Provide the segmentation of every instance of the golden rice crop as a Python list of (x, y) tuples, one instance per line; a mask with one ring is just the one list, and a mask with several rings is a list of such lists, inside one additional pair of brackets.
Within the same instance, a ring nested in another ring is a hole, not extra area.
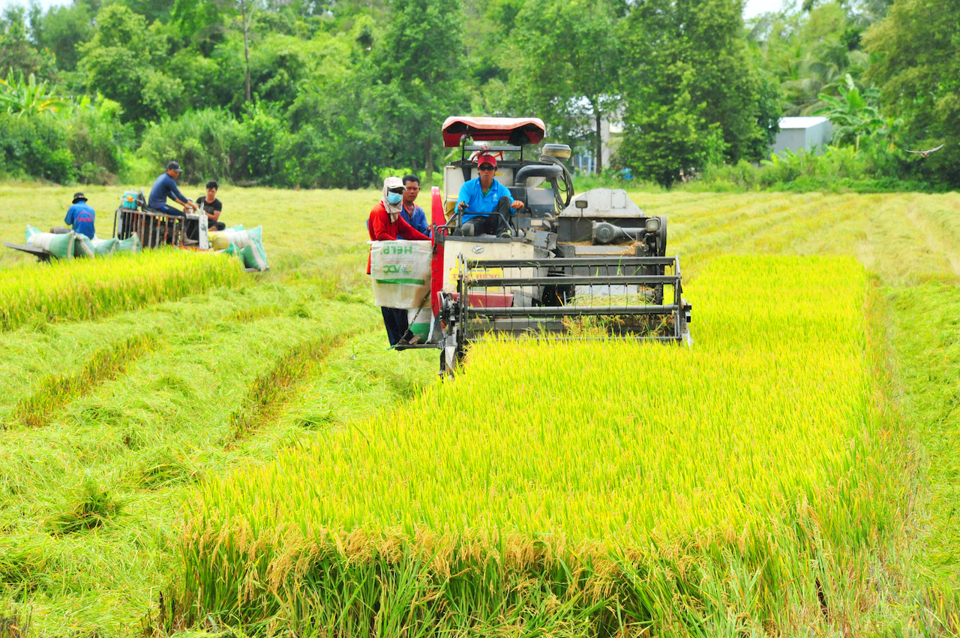
[(881, 539), (896, 514), (893, 454), (874, 401), (865, 310), (869, 287), (864, 270), (850, 258), (718, 258), (690, 287), (696, 344), (693, 348), (604, 341), (570, 344), (546, 341), (486, 342), (471, 350), (465, 371), (455, 382), (435, 385), (416, 400), (364, 423), (328, 433), (317, 445), (283, 453), (277, 462), (205, 484), (186, 514), (181, 598), (188, 618), (212, 613), (232, 622), (257, 623), (306, 635), (390, 635), (460, 633), (630, 634), (650, 627), (655, 635), (764, 633), (827, 622), (842, 610), (871, 604), (844, 586), (871, 578), (858, 552)]
[(120, 254), (107, 259), (60, 261), (47, 264), (27, 264), (0, 270), (0, 329), (14, 329), (39, 314), (50, 320), (85, 320), (108, 315), (120, 311), (141, 308), (154, 303), (177, 299), (217, 287), (238, 285), (244, 276), (238, 261), (218, 256), (171, 249), (148, 251), (134, 255)]

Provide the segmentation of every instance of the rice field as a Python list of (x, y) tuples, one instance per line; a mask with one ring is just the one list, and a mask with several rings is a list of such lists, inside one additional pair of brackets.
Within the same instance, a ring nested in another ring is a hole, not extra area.
[[(221, 614), (228, 623), (306, 635), (375, 635), (524, 633), (534, 626), (554, 635), (641, 634), (646, 630), (686, 636), (707, 625), (720, 633), (791, 631), (822, 623), (815, 581), (828, 588), (832, 614), (862, 602), (837, 591), (847, 573), (833, 565), (811, 568), (807, 561), (848, 560), (897, 521), (889, 503), (899, 496), (877, 444), (887, 425), (871, 404), (870, 360), (866, 348), (866, 273), (852, 258), (739, 257), (714, 259), (692, 288), (703, 345), (690, 349), (602, 341), (575, 345), (537, 341), (484, 343), (471, 351), (465, 373), (456, 382), (433, 386), (407, 405), (367, 422), (329, 432), (310, 448), (283, 454), (277, 462), (204, 484), (186, 516), (183, 553), (187, 610)], [(669, 596), (658, 570), (675, 571), (698, 569), (705, 579)], [(734, 560), (741, 592), (723, 576)], [(741, 310), (776, 293), (779, 303)]]
[[(960, 270), (960, 197), (949, 195), (630, 193), (642, 209), (670, 219), (670, 252), (679, 253), (694, 316), (692, 349), (618, 343), (486, 342), (471, 351), (464, 376), (438, 384), (434, 353), (391, 353), (366, 279), (366, 216), (379, 193), (223, 188), (225, 222), (262, 227), (272, 271), (258, 276), (209, 272), (138, 300), (116, 285), (78, 311), (68, 297), (84, 281), (64, 276), (65, 293), (30, 307), (0, 334), (0, 638), (43, 636), (224, 635), (855, 636), (864, 635), (951, 636), (960, 633), (960, 494), (954, 486), (960, 455), (956, 319)], [(61, 219), (71, 190), (0, 187), (0, 234), (17, 240), (27, 222), (43, 230)], [(49, 271), (14, 251), (0, 252), (0, 283)], [(105, 234), (118, 188), (87, 192)], [(48, 283), (40, 277), (19, 289), (35, 294)]]
[(246, 279), (239, 261), (219, 255), (208, 255), (170, 249), (134, 254), (118, 254), (106, 259), (56, 261), (42, 266), (27, 264), (0, 270), (0, 329), (11, 330), (31, 320), (58, 321), (90, 320), (127, 310), (133, 310), (199, 293), (222, 286), (233, 287), (240, 285)]

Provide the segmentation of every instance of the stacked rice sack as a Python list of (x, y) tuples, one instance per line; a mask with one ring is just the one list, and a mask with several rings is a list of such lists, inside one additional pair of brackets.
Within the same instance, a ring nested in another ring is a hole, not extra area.
[(267, 260), (262, 241), (262, 226), (258, 226), (252, 229), (244, 229), (241, 224), (218, 232), (211, 232), (209, 235), (212, 246), (219, 251), (229, 255), (236, 255), (242, 262), (245, 268), (258, 270), (262, 272), (268, 270)]
[(71, 259), (75, 257), (102, 257), (109, 256), (117, 252), (140, 252), (142, 247), (138, 236), (135, 232), (127, 240), (89, 238), (84, 235), (71, 231), (64, 233), (46, 233), (28, 224), (26, 232), (26, 244), (47, 250), (50, 254), (58, 259)]

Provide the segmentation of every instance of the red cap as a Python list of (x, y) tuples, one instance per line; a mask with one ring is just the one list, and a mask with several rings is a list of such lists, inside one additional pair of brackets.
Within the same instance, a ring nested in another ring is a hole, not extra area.
[(491, 155), (480, 155), (477, 159), (478, 166), (487, 163), (491, 164), (495, 168), (497, 164), (495, 157)]

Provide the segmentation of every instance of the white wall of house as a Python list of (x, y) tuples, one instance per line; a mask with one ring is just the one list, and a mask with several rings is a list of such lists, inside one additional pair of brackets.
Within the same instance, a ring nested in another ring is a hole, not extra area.
[(822, 153), (822, 147), (830, 143), (832, 136), (832, 124), (826, 117), (785, 117), (780, 119), (780, 130), (771, 149), (772, 153), (782, 156), (787, 149), (795, 153), (801, 149), (818, 154)]
[[(605, 169), (609, 167), (612, 156), (621, 138), (623, 131), (622, 123), (616, 122), (611, 122), (605, 119), (601, 119), (601, 137), (602, 165)], [(572, 166), (578, 170), (591, 173), (596, 172), (595, 151), (591, 149), (580, 149), (571, 159)], [(596, 121), (592, 120), (591, 125), (595, 131)]]

